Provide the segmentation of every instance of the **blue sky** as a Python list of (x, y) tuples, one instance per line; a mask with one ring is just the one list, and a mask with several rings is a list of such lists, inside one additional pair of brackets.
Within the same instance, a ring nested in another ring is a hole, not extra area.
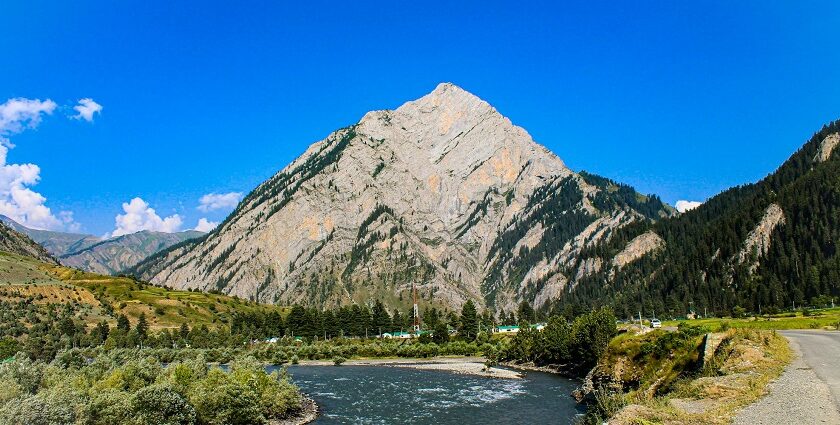
[[(57, 218), (61, 211), (73, 212), (73, 221), (61, 225), (100, 235), (115, 230), (115, 216), (125, 214), (122, 205), (139, 196), (162, 219), (178, 214), (181, 230), (193, 227), (200, 218), (220, 222), (232, 207), (198, 209), (201, 196), (211, 193), (247, 192), (333, 130), (356, 122), (367, 110), (392, 108), (432, 90), (438, 82), (450, 81), (485, 99), (577, 170), (584, 169), (627, 183), (672, 203), (680, 199), (702, 200), (730, 186), (756, 180), (771, 172), (825, 122), (840, 118), (840, 57), (836, 47), (840, 3), (831, 1), (795, 2), (635, 2), (531, 3), (527, 8), (511, 2), (468, 2), (416, 4), (412, 2), (200, 2), (28, 2), (11, 0), (0, 3), (0, 103), (13, 98), (52, 100), (57, 106), (34, 127), (4, 134), (16, 147), (9, 149), (6, 164), (38, 164), (40, 181), (26, 187), (46, 198), (42, 204)], [(87, 97), (103, 107), (91, 120), (75, 119), (72, 107)]]

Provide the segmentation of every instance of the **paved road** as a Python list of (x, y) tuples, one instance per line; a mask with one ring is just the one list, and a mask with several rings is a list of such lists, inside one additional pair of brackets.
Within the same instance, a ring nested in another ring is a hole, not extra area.
[(782, 335), (796, 342), (800, 347), (804, 361), (829, 388), (833, 397), (835, 405), (840, 409), (840, 332), (822, 331), (792, 330), (788, 331), (781, 331)]
[(778, 379), (769, 385), (769, 394), (738, 413), (733, 422), (736, 425), (820, 424), (840, 425), (840, 332), (810, 331), (781, 331), (788, 339), (796, 357)]

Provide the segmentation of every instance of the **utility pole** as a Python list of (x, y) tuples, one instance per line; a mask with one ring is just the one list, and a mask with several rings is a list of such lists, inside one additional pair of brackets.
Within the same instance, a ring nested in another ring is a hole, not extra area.
[(413, 312), (414, 318), (413, 323), (414, 331), (415, 335), (419, 335), (420, 329), (419, 314), (419, 310), (418, 306), (417, 301), (416, 287), (414, 282), (412, 279), (413, 306)]

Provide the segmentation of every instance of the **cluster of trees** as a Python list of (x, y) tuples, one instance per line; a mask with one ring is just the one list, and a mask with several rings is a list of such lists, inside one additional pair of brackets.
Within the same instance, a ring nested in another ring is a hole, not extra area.
[(547, 365), (557, 365), (572, 373), (587, 373), (597, 362), (606, 351), (609, 343), (616, 333), (616, 319), (611, 309), (602, 308), (577, 317), (571, 323), (562, 316), (556, 315), (551, 317), (543, 330), (539, 331), (529, 326), (527, 322), (523, 322), (518, 333), (502, 347), (498, 354), (498, 359), (504, 361), (530, 362), (540, 366)]
[[(381, 301), (376, 301), (371, 308), (357, 304), (322, 310), (294, 305), (286, 317), (276, 312), (238, 313), (232, 317), (230, 332), (253, 340), (284, 336), (291, 336), (309, 339), (329, 339), (342, 337), (371, 338), (387, 333), (413, 331), (414, 319), (412, 309), (405, 313), (395, 308), (390, 314)], [(420, 317), (422, 329), (438, 336), (447, 335), (452, 331), (459, 331), (459, 337), (472, 341), (481, 329), (489, 332), (496, 322), (488, 310), (479, 315), (474, 304), (470, 301), (464, 305), (460, 315), (452, 311), (443, 311), (433, 307), (425, 310)], [(436, 342), (444, 342), (448, 339)]]
[[(823, 139), (840, 130), (840, 120), (826, 126), (770, 176), (756, 183), (732, 188), (712, 198), (701, 207), (678, 217), (651, 222), (642, 222), (617, 231), (608, 242), (594, 248), (583, 256), (611, 258), (634, 237), (652, 229), (665, 240), (666, 249), (657, 255), (649, 255), (624, 267), (612, 278), (606, 270), (582, 281), (558, 304), (559, 309), (572, 305), (587, 308), (605, 303), (613, 305), (620, 316), (626, 317), (641, 311), (680, 316), (692, 309), (726, 316), (738, 308), (754, 313), (764, 313), (811, 304), (825, 304), (825, 298), (840, 297), (840, 262), (836, 242), (840, 237), (840, 187), (836, 183), (840, 177), (840, 158), (836, 151), (824, 162), (816, 161)], [(781, 207), (786, 221), (770, 233), (770, 244), (766, 254), (753, 250), (743, 262), (739, 260), (745, 241), (773, 202)]]
[[(133, 325), (124, 314), (118, 314), (115, 327), (103, 320), (90, 329), (70, 306), (65, 306), (25, 304), (25, 309), (11, 309), (0, 312), (0, 359), (5, 359), (20, 351), (26, 352), (32, 360), (51, 361), (60, 350), (101, 346), (107, 349), (141, 348), (180, 349), (187, 348), (204, 349), (241, 347), (253, 341), (260, 341), (273, 337), (303, 337), (306, 341), (348, 338), (374, 338), (386, 332), (412, 331), (413, 317), (396, 310), (390, 315), (381, 302), (376, 302), (372, 309), (357, 305), (322, 311), (297, 305), (284, 317), (278, 310), (271, 310), (234, 313), (229, 322), (229, 326), (219, 326), (212, 329), (205, 324), (191, 328), (185, 323), (178, 329), (163, 329), (151, 331), (145, 314), (141, 314)], [(464, 351), (475, 354), (478, 348), (466, 350), (456, 347), (451, 350), (445, 347), (455, 333), (456, 339), (467, 342), (475, 341), (480, 332), (489, 333), (496, 322), (488, 312), (479, 315), (473, 303), (469, 302), (464, 305), (460, 315), (431, 308), (423, 314), (423, 332), (418, 338), (421, 343), (436, 343), (439, 347), (415, 352), (421, 357), (439, 354), (453, 354)], [(407, 348), (399, 352), (395, 347), (384, 350), (388, 355), (409, 356), (417, 350)], [(520, 317), (531, 319), (536, 317), (531, 306), (524, 304), (520, 309)], [(289, 360), (294, 354), (285, 357)]]
[(205, 358), (170, 364), (164, 367), (156, 358), (134, 356), (119, 358), (108, 353), (92, 359), (86, 358), (78, 350), (62, 351), (51, 363), (31, 360), (24, 354), (0, 365), (0, 423), (50, 424), (54, 423), (103, 425), (118, 424), (146, 425), (169, 424), (176, 425), (223, 424), (259, 424), (288, 417), (300, 411), (302, 398), (297, 387), (290, 383), (286, 376), (277, 373), (267, 374), (262, 365), (252, 358), (238, 359), (231, 364), (229, 373), (217, 368), (208, 368)]

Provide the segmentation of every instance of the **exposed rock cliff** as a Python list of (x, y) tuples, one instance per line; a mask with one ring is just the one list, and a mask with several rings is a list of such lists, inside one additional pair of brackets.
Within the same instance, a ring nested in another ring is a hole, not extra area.
[(432, 93), (395, 109), (368, 112), (358, 124), (337, 131), (310, 147), (303, 155), (250, 193), (223, 224), (204, 238), (181, 245), (148, 259), (133, 271), (149, 281), (181, 288), (213, 289), (266, 302), (336, 305), (378, 298), (393, 306), (407, 303), (412, 283), (416, 284), (423, 303), (457, 307), (470, 298), (481, 304), (510, 310), (521, 300), (543, 303), (556, 298), (577, 271), (570, 269), (579, 250), (610, 234), (617, 227), (642, 219), (662, 217), (671, 214), (656, 198), (648, 198), (596, 176), (575, 174), (557, 157), (481, 99), (451, 84), (440, 84)]

